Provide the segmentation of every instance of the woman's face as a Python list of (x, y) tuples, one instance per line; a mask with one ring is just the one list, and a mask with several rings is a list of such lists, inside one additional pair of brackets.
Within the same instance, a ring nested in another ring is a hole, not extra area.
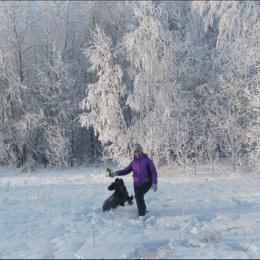
[(139, 151), (134, 151), (134, 157), (138, 159), (140, 157), (142, 153)]

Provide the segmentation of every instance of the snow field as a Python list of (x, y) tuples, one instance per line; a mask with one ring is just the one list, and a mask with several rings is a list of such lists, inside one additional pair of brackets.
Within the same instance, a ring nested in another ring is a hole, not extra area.
[[(138, 220), (136, 205), (120, 207), (113, 211), (102, 213), (102, 205), (104, 201), (112, 193), (106, 189), (113, 180), (105, 177), (102, 168), (88, 167), (90, 168), (76, 168), (59, 171), (53, 170), (39, 170), (31, 176), (14, 174), (10, 174), (6, 168), (1, 168), (0, 189), (0, 258), (152, 258), (259, 258), (260, 252), (260, 178), (239, 176), (227, 178), (223, 177), (201, 176), (187, 178), (179, 177), (159, 177), (158, 193), (151, 191), (145, 195), (150, 217), (143, 223)], [(130, 196), (133, 194), (132, 181), (131, 176), (123, 177)]]

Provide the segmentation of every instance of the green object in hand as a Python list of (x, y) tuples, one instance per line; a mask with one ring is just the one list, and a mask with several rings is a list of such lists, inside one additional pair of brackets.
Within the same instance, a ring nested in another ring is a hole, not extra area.
[(106, 171), (106, 177), (113, 177), (112, 170), (109, 168), (107, 168)]

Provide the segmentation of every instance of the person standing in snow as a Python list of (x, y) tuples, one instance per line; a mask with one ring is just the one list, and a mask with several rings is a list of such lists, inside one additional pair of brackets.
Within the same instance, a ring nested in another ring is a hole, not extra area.
[(130, 174), (128, 173), (133, 172), (133, 177), (135, 197), (137, 205), (139, 217), (142, 221), (145, 219), (145, 215), (147, 211), (145, 201), (144, 196), (151, 188), (153, 191), (157, 191), (157, 172), (154, 164), (152, 160), (148, 156), (148, 155), (143, 152), (143, 147), (139, 144), (135, 144), (132, 150), (134, 159), (127, 167), (121, 170), (116, 171), (112, 173), (112, 176), (120, 176)]

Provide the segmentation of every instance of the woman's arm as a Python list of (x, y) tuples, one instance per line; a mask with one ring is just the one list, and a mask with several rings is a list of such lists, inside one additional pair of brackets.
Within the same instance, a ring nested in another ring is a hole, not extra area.
[(132, 172), (132, 163), (130, 163), (127, 167), (121, 170), (119, 170), (115, 172), (117, 176), (120, 176), (130, 174), (128, 173)]
[(151, 171), (152, 177), (152, 184), (157, 184), (158, 182), (157, 178), (158, 176), (157, 171), (154, 164), (152, 160), (150, 158), (149, 163), (149, 167)]

